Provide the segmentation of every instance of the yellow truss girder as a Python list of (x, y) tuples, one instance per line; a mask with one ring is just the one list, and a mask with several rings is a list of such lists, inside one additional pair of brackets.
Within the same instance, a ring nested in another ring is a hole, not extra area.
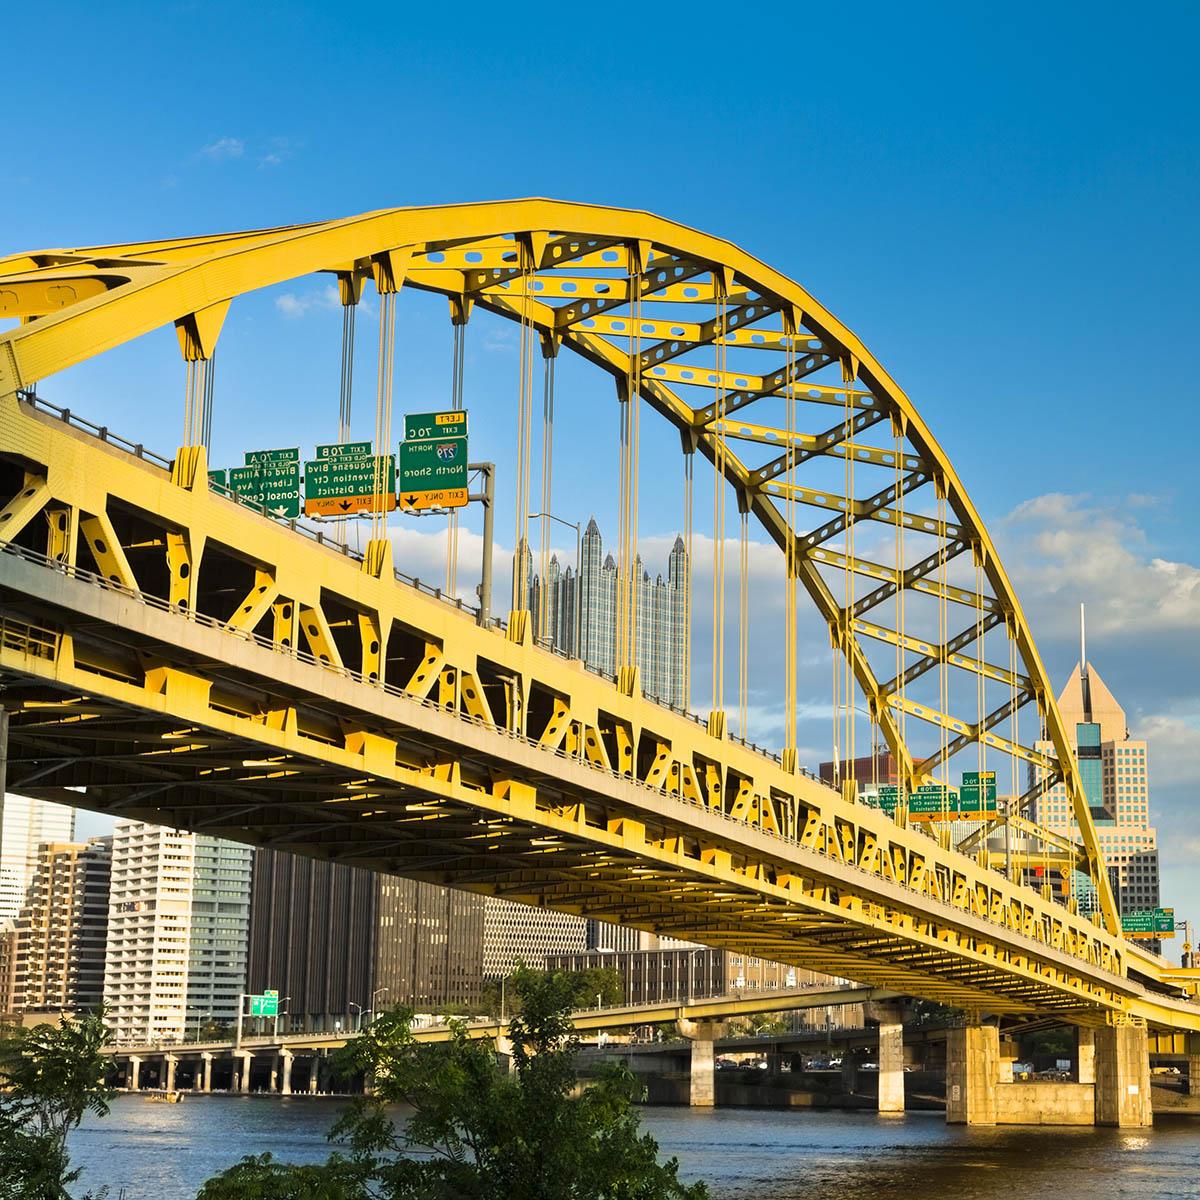
[[(937, 535), (971, 540), (1019, 655), (1074, 806), (1107, 925), (1115, 933), (1120, 924), (1072, 753), (1040, 655), (999, 556), (957, 473), (908, 397), (851, 331), (796, 283), (727, 242), (642, 212), (534, 199), (480, 204), (385, 210), (346, 219), (261, 231), (16, 255), (0, 264), (0, 278), (18, 276), (33, 285), (54, 283), (48, 272), (67, 270), (82, 288), (126, 274), (129, 280), (69, 303), (0, 336), (0, 398), (172, 321), (182, 328), (246, 292), (316, 272), (358, 273), (375, 260), (403, 257), (411, 284), (457, 296), (471, 290), (485, 307), (510, 317), (530, 308), (540, 329), (561, 333), (566, 344), (619, 378), (633, 375), (628, 349), (594, 323), (629, 295), (627, 282), (565, 272), (539, 278), (529, 300), (501, 241), (522, 247), (517, 266), (596, 262), (611, 245), (626, 247), (625, 270), (636, 261), (645, 273), (639, 292), (652, 303), (711, 303), (721, 296), (734, 306), (752, 304), (791, 316), (809, 337), (797, 365), (797, 379), (839, 359), (854, 382), (851, 410), (863, 416), (886, 412), (903, 435), (954, 517)], [(642, 372), (642, 394), (659, 412), (696, 437), (696, 449), (713, 461), (715, 402), (692, 409), (669, 386), (684, 383), (682, 363), (664, 362)], [(848, 637), (841, 646), (903, 774), (913, 783), (916, 766), (858, 638)], [(771, 498), (783, 496), (778, 482), (753, 488), (753, 472), (733, 455), (724, 460), (729, 483), (749, 495), (749, 510), (780, 546), (799, 539)], [(730, 371), (719, 377), (727, 415), (787, 387), (782, 371), (751, 376)], [(832, 631), (841, 621), (839, 607), (807, 554), (837, 526), (837, 521), (803, 539), (797, 574)], [(934, 524), (885, 502), (866, 516), (929, 533)], [(431, 247), (454, 247), (461, 267), (427, 263)], [(469, 243), (482, 245), (480, 264), (467, 261)], [(703, 343), (706, 325), (699, 320), (695, 331)], [(838, 402), (820, 391), (812, 399)]]

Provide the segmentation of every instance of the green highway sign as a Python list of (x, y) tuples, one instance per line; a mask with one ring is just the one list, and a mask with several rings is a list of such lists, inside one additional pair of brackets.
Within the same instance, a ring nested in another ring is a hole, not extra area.
[(918, 787), (908, 798), (908, 812), (915, 817), (935, 815), (940, 816), (943, 812), (954, 813), (957, 807), (957, 796), (953, 789), (943, 784), (926, 784)]
[(299, 461), (266, 460), (260, 463), (239, 468), (231, 468), (228, 473), (228, 488), (239, 497), (251, 503), (263, 506), (275, 516), (293, 518), (298, 516), (300, 507), (299, 486)]
[[(938, 783), (922, 785), (907, 795), (907, 811), (916, 820), (938, 820), (944, 815), (954, 819), (983, 819), (986, 815), (996, 812), (995, 772), (984, 772), (984, 800), (980, 802), (978, 772), (964, 773), (962, 788), (957, 791), (951, 786)], [(894, 813), (899, 803), (900, 788), (896, 785), (880, 785), (877, 805), (885, 812)]]
[(218, 485), (222, 487), (228, 487), (228, 470), (224, 469), (211, 469), (207, 472), (210, 485)]
[(404, 440), (433, 440), (457, 437), (467, 437), (467, 414), (465, 410), (428, 413), (406, 415)]
[(250, 466), (269, 463), (299, 463), (299, 448), (293, 448), (258, 450), (245, 453), (245, 465)]
[[(399, 506), (403, 511), (418, 511), (422, 509), (460, 507), (467, 503), (467, 438), (463, 436), (439, 437), (434, 438), (408, 439), (400, 445), (399, 468), (397, 491)], [(434, 416), (463, 416), (465, 425), (465, 413), (434, 414)]]
[(986, 772), (963, 772), (962, 777), (962, 784), (960, 792), (960, 806), (963, 810), (996, 812), (996, 774), (993, 770)]
[[(382, 456), (368, 455), (362, 456), (328, 456), (305, 462), (304, 495), (305, 515), (328, 516), (343, 516), (365, 511), (392, 511), (396, 506), (395, 482), (396, 476), (396, 458), (390, 454), (384, 463)], [(382, 462), (382, 480), (377, 479), (377, 472)], [(369, 443), (353, 443), (352, 445), (369, 445)], [(382, 482), (381, 494), (376, 492)]]
[(277, 991), (269, 991), (262, 994), (249, 996), (250, 1003), (249, 1014), (252, 1017), (275, 1017), (279, 1015), (279, 996)]
[(368, 441), (318, 445), (315, 449), (315, 458), (319, 460), (333, 458), (370, 458), (373, 452), (372, 443)]
[(1173, 908), (1165, 909), (1160, 908), (1152, 910), (1145, 910), (1122, 915), (1122, 931), (1132, 937), (1173, 937), (1175, 930), (1175, 914)]

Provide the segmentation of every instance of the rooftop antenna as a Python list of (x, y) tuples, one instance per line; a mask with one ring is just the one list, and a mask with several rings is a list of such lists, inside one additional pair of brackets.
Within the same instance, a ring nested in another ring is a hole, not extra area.
[(1084, 719), (1089, 722), (1092, 720), (1091, 706), (1090, 687), (1086, 654), (1086, 632), (1085, 605), (1081, 601), (1080, 606), (1080, 672), (1081, 690), (1084, 708)]
[(1086, 632), (1085, 605), (1081, 601), (1080, 606), (1080, 658), (1081, 674), (1086, 677), (1087, 671), (1086, 646)]

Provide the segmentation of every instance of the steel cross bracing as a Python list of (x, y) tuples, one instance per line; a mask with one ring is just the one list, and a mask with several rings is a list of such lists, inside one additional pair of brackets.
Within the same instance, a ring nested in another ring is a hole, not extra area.
[[(1141, 994), (1156, 961), (1120, 939), (1095, 832), (1045, 671), (1000, 561), (953, 469), (911, 404), (855, 337), (794, 283), (729, 244), (645, 214), (542, 201), (387, 211), (342, 221), (223, 237), (28, 254), (0, 261), (0, 312), (28, 322), (0, 336), (1, 665), (10, 720), (10, 786), (43, 796), (83, 785), (89, 805), (656, 929), (966, 1006), (1103, 1013), (1174, 1004)], [(187, 446), (167, 469), (79, 430), (18, 397), (36, 381), (171, 321), (186, 358), (208, 359), (236, 295), (316, 271), (336, 273), (352, 303), (364, 280), (443, 293), (458, 307), (531, 320), (548, 342), (570, 348), (618, 380), (640, 378), (641, 396), (711, 462), (718, 457), (745, 507), (781, 547), (793, 541), (799, 578), (827, 624), (911, 790), (952, 759), (972, 770), (980, 747), (1037, 778), (1021, 802), (1061, 776), (1077, 806), (1083, 867), (1095, 877), (1107, 928), (797, 771), (642, 695), (635, 675), (616, 684), (533, 645), (521, 613), (505, 629), (477, 627), (469, 613), (394, 580), (387, 543), (374, 543), (361, 561), (208, 491), (203, 450)], [(923, 685), (949, 670), (971, 684), (945, 708)], [(814, 429), (788, 438), (779, 411), (788, 396)], [(930, 634), (935, 606), (961, 614), (960, 633)], [(882, 534), (862, 556), (845, 534), (849, 521)], [(635, 365), (628, 316), (631, 294), (643, 306)], [(814, 520), (789, 529), (785, 502)], [(907, 597), (908, 620), (891, 611), (899, 591)], [(855, 491), (841, 483), (853, 459)]]

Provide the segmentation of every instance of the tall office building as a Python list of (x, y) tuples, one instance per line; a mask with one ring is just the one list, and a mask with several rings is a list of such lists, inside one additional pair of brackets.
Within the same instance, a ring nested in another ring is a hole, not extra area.
[(99, 1007), (103, 994), (106, 935), (108, 916), (112, 838), (97, 838), (84, 844), (43, 843), (26, 901), (16, 921), (12, 955), (9, 1007), (15, 1013), (54, 1012), (88, 1013)]
[(68, 843), (74, 840), (75, 811), (71, 807), (9, 793), (0, 797), (0, 924), (15, 920), (26, 899), (26, 895), (37, 867), (39, 846), (45, 842)]
[[(571, 567), (562, 569), (556, 557), (551, 558), (544, 581), (533, 570), (528, 548), (526, 574), (529, 584), (527, 602), (536, 630), (541, 630), (542, 606), (546, 608), (546, 639), (553, 647), (571, 655), (578, 651), (586, 665), (612, 675), (616, 670), (617, 563), (611, 554), (605, 554), (599, 528), (593, 517), (582, 536), (578, 576)], [(683, 540), (677, 537), (668, 559), (667, 576), (650, 577), (640, 556), (636, 560), (637, 616), (636, 658), (645, 695), (680, 708), (685, 706), (687, 595), (688, 560)], [(576, 618), (580, 624), (577, 644)]]
[(232, 1023), (236, 1018), (240, 994), (244, 991), (249, 920), (251, 849), (206, 835), (173, 830), (132, 820), (118, 820), (114, 835), (103, 999), (118, 1042), (182, 1040), (187, 1029), (210, 1021)]
[(479, 999), (483, 972), (484, 898), (435, 885), (383, 875), (362, 869), (261, 849), (255, 852), (247, 991), (275, 990), (288, 999), (286, 1024), (293, 1029), (313, 1031), (351, 1028), (365, 1011), (404, 1004), (428, 1013), (452, 1004), (472, 1007)]
[[(1159, 904), (1159, 867), (1156, 829), (1150, 824), (1148, 786), (1148, 749), (1146, 741), (1130, 737), (1125, 712), (1091, 664), (1082, 655), (1057, 702), (1076, 751), (1082, 785), (1122, 912), (1130, 912), (1156, 908)], [(1065, 788), (1060, 782), (1047, 790), (1036, 802), (1030, 815), (1048, 829), (1079, 839), (1079, 829)], [(1073, 892), (1082, 911), (1095, 911), (1096, 891), (1088, 878), (1077, 871), (1073, 877)], [(1031, 784), (1041, 778), (1040, 768), (1030, 768)]]

